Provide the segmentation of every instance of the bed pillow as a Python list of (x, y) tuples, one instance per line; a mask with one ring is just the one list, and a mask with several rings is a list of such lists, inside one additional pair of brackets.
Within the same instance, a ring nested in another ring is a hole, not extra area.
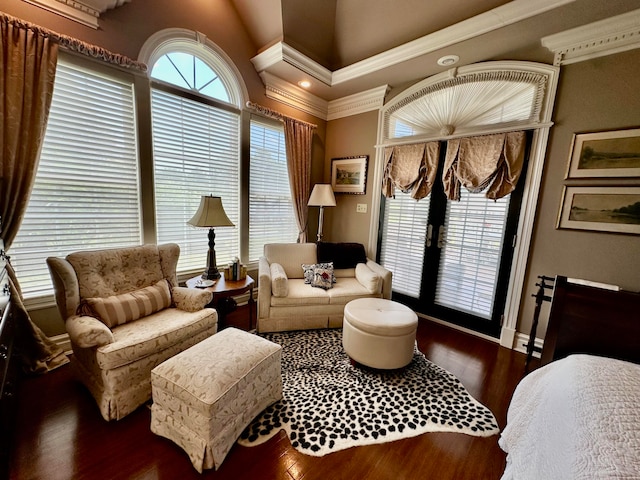
[(304, 277), (304, 284), (311, 284), (313, 280), (314, 274), (314, 267), (325, 268), (330, 268), (332, 273), (332, 283), (336, 283), (336, 279), (333, 272), (334, 266), (332, 262), (324, 262), (326, 263), (310, 264), (302, 264), (303, 273)]
[(270, 266), (272, 293), (274, 297), (286, 297), (288, 294), (288, 279), (285, 272), (283, 266), (279, 264), (274, 262)]
[(93, 316), (101, 321), (110, 328), (133, 321), (169, 307), (172, 303), (169, 282), (164, 278), (153, 285), (124, 294), (111, 296), (104, 298), (96, 297), (84, 299), (79, 309), (81, 314)]
[(333, 266), (324, 266), (316, 265), (313, 269), (313, 278), (311, 282), (311, 286), (314, 287), (321, 288), (325, 290), (331, 289), (333, 286)]

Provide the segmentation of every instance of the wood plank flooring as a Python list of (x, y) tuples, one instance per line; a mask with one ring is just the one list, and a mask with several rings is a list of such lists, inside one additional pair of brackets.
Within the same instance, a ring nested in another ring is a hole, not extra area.
[[(322, 457), (311, 457), (296, 452), (282, 432), (264, 444), (251, 448), (235, 445), (219, 470), (198, 474), (183, 451), (173, 443), (149, 432), (150, 410), (143, 406), (121, 421), (105, 423), (87, 390), (75, 380), (69, 365), (46, 375), (22, 380), (19, 392), (16, 428), (11, 455), (10, 478), (15, 480), (110, 479), (198, 479), (227, 480), (252, 479), (295, 480), (348, 480), (456, 479), (491, 480), (500, 478), (505, 465), (505, 455), (497, 444), (498, 436), (478, 438), (456, 433), (430, 433), (389, 443), (348, 449)], [(507, 407), (515, 386), (523, 375), (525, 356), (492, 343), (422, 319), (418, 331), (418, 347), (429, 359), (456, 375), (475, 398), (492, 410), (502, 429), (505, 425)], [(240, 325), (246, 320), (246, 306), (228, 316), (228, 323)]]

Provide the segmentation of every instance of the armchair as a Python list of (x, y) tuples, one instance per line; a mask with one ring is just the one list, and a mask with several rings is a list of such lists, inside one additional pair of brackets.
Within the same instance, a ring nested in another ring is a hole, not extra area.
[(121, 419), (151, 398), (150, 372), (158, 364), (215, 333), (217, 329), (217, 311), (203, 307), (211, 301), (211, 292), (179, 287), (176, 278), (176, 267), (180, 252), (178, 244), (160, 245), (146, 245), (115, 249), (75, 252), (65, 258), (49, 257), (47, 262), (54, 286), (56, 302), (70, 339), (74, 355), (72, 361), (78, 376), (94, 397), (105, 420)]

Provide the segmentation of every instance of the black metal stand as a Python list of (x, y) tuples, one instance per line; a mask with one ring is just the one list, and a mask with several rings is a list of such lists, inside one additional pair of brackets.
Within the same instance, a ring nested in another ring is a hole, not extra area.
[(546, 295), (545, 290), (548, 289), (553, 289), (555, 281), (554, 277), (548, 277), (543, 275), (537, 277), (540, 281), (535, 285), (539, 287), (536, 293), (531, 295), (536, 298), (535, 310), (528, 343), (524, 345), (527, 351), (527, 355), (525, 365), (525, 372), (527, 371), (534, 352), (541, 353), (541, 348), (535, 346), (535, 341), (541, 306), (544, 301), (551, 301), (552, 299), (551, 295)]

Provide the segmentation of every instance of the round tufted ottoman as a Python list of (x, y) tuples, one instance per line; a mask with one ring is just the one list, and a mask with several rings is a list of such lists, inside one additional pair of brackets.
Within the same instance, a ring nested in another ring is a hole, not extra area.
[(343, 346), (348, 356), (354, 361), (373, 368), (382, 369), (395, 369), (404, 367), (410, 362), (413, 356), (418, 320), (414, 311), (403, 305), (389, 300), (376, 298), (362, 298), (348, 302), (344, 308), (343, 331)]

